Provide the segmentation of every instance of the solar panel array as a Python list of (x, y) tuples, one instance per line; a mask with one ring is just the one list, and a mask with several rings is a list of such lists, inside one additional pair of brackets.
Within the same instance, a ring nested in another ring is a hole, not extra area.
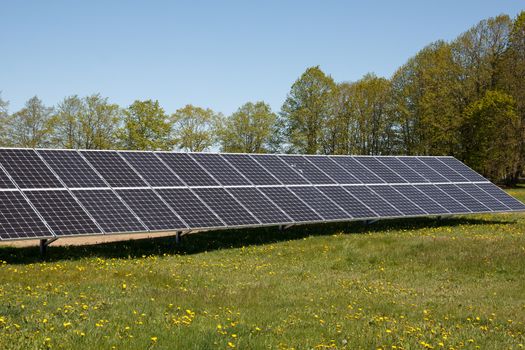
[(525, 205), (512, 197), (453, 157), (337, 156), (187, 153), (119, 151), (0, 149), (0, 240), (43, 238), (119, 233), (165, 231), (185, 231), (222, 228), (338, 221), (459, 214), (525, 211)]

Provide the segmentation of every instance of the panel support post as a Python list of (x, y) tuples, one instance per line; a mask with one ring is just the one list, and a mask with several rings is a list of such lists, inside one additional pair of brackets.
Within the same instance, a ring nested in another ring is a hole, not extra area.
[(373, 219), (371, 220), (366, 220), (362, 223), (366, 226), (370, 225), (378, 221), (378, 219)]
[(176, 233), (175, 240), (177, 246), (179, 246), (181, 242), (181, 231), (177, 231)]
[(43, 259), (46, 255), (47, 250), (47, 246), (58, 239), (57, 237), (53, 237), (55, 238), (47, 239), (41, 239), (40, 242), (40, 254)]

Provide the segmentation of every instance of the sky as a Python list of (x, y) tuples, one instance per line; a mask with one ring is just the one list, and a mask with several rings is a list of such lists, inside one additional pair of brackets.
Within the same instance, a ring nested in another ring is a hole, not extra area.
[(357, 80), (370, 71), (380, 76), (389, 77), (412, 56), (429, 43), (440, 39), (451, 40), (483, 19), (505, 13), (514, 18), (525, 6), (524, 0), (442, 0), (438, 1), (404, 0), (337, 1), (325, 0), (163, 1), (73, 0), (55, 1), (3, 0), (0, 9), (0, 88), (2, 98), (9, 101), (10, 113), (20, 109), (29, 98), (36, 95), (48, 105), (55, 105), (65, 97), (76, 94), (82, 97), (97, 92), (124, 107), (136, 100), (155, 99), (170, 114), (187, 104), (209, 108), (228, 115), (246, 102), (264, 100), (275, 112), (279, 110), (293, 82), (309, 67), (318, 65), (337, 82)]

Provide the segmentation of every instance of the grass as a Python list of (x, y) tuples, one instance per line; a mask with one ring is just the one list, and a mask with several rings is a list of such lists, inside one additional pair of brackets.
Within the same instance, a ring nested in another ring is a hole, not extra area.
[[(426, 219), (386, 221), (367, 226), (358, 223), (296, 227), (282, 232), (272, 229), (259, 229), (202, 233), (185, 237), (182, 247), (175, 247), (173, 237), (72, 247), (50, 246), (48, 261), (39, 261), (37, 248), (0, 248), (0, 349), (206, 349), (227, 348), (250, 349), (432, 349), (521, 349), (525, 343), (525, 214), (499, 214), (452, 218), (444, 220)], [(525, 188), (509, 192), (525, 201)]]

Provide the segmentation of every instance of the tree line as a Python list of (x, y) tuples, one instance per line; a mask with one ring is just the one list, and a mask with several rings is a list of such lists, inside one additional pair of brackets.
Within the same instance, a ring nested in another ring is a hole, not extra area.
[(453, 155), (494, 181), (516, 184), (525, 169), (525, 11), (513, 19), (505, 14), (483, 20), (450, 42), (438, 41), (430, 44), (413, 56), (388, 79), (369, 73), (356, 82), (337, 82), (318, 67), (310, 67), (294, 82), (279, 112), (275, 112), (263, 101), (246, 103), (228, 117), (207, 108), (186, 105), (170, 115), (154, 100), (136, 101), (123, 109), (99, 94), (82, 97), (74, 95), (65, 98), (54, 107), (48, 107), (36, 96), (29, 99), (21, 110), (9, 114), (8, 103), (0, 98), (0, 146), (98, 149), (119, 148), (123, 149), (204, 151), (209, 150), (256, 153), (274, 152), (320, 154), (415, 155)]

